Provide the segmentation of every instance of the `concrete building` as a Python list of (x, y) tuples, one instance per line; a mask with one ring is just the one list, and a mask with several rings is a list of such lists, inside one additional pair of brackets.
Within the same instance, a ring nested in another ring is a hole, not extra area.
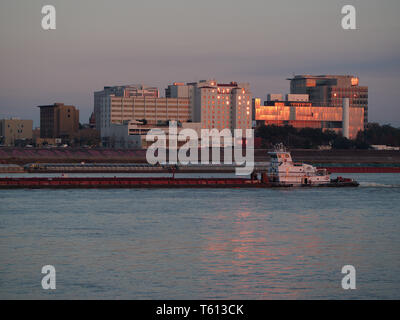
[[(167, 121), (177, 121), (182, 124), (187, 123), (198, 123), (201, 128), (214, 129), (247, 129), (252, 127), (252, 119), (251, 94), (248, 83), (240, 84), (235, 82), (225, 83), (218, 83), (214, 80), (204, 80), (187, 84), (176, 82), (165, 89), (166, 98), (161, 98), (155, 88), (132, 86), (106, 87), (102, 91), (94, 92), (94, 113), (93, 117), (100, 132), (104, 146), (112, 145), (113, 137), (117, 135), (115, 124), (126, 126), (130, 123), (130, 130), (134, 124), (139, 125), (141, 131), (155, 127), (160, 127)], [(137, 124), (139, 120), (141, 124)]]
[(133, 120), (140, 120), (144, 123), (155, 127), (158, 123), (173, 120), (184, 122), (191, 121), (189, 102), (189, 98), (160, 98), (158, 92), (158, 88), (141, 86), (139, 91), (136, 87), (128, 86), (121, 87), (105, 87), (103, 91), (95, 92), (94, 97), (94, 116), (96, 123), (96, 127), (100, 132), (103, 144), (108, 145), (108, 141), (114, 133), (114, 124), (119, 124), (121, 125)]
[(267, 95), (267, 101), (283, 101), (284, 99), (283, 100), (283, 95), (281, 94), (273, 94), (271, 93)]
[(286, 94), (284, 99), (284, 95), (275, 93), (276, 94), (271, 93), (269, 94), (267, 94), (267, 102), (275, 102), (290, 101), (295, 102), (293, 101), (302, 102), (308, 102), (309, 100), (309, 95), (307, 94)]
[(76, 109), (75, 106), (69, 105), (65, 105), (62, 103), (55, 103), (52, 105), (48, 105), (38, 106), (40, 109), (40, 138), (54, 138), (69, 139), (77, 133), (79, 129), (79, 110)]
[(300, 102), (308, 102), (309, 100), (309, 95), (307, 94), (286, 94), (285, 99), (285, 101)]
[(359, 86), (359, 78), (352, 75), (296, 75), (290, 79), (290, 94), (309, 94), (309, 100), (313, 106), (342, 107), (343, 98), (350, 98), (350, 108), (362, 108), (364, 117), (364, 125), (367, 125), (368, 121), (368, 86)]
[[(102, 119), (101, 118), (102, 112), (104, 116), (104, 112), (108, 105), (111, 105), (109, 100), (113, 97), (127, 98), (138, 97), (148, 97), (159, 98), (159, 92), (158, 88), (141, 85), (125, 85), (123, 86), (107, 86), (102, 90), (94, 93), (94, 108), (93, 119), (95, 122), (96, 129), (100, 130), (106, 119)], [(103, 124), (101, 121), (103, 120)]]
[[(142, 148), (147, 148), (155, 142), (150, 141), (146, 141), (147, 133), (152, 129), (164, 134), (166, 141), (165, 145), (168, 147), (169, 145), (170, 133), (169, 128), (169, 123), (165, 123), (165, 124), (150, 128), (149, 126), (143, 126), (135, 124), (130, 127), (129, 134), (141, 134)], [(176, 127), (176, 131), (178, 135), (181, 131), (185, 129), (189, 129), (194, 130), (199, 138), (198, 142), (198, 146), (200, 146), (201, 128), (201, 124), (193, 122), (185, 122), (181, 123), (181, 122), (172, 121), (171, 123), (175, 123)], [(185, 144), (188, 141), (177, 141), (177, 146), (178, 148)]]
[(252, 113), (253, 127), (255, 127), (254, 123), (256, 120), (256, 109), (262, 105), (261, 102), (261, 98), (253, 98), (252, 101)]
[(130, 121), (126, 121), (123, 123), (112, 123), (108, 130), (108, 136), (104, 139), (103, 143), (102, 143), (104, 147), (113, 148), (123, 149), (127, 148), (134, 149), (139, 149), (142, 147), (141, 140), (141, 135), (129, 135)]
[(190, 94), (189, 92), (190, 88), (187, 84), (186, 86), (183, 82), (174, 82), (173, 85), (169, 85), (168, 88), (165, 89), (165, 96), (169, 98), (176, 98), (180, 97), (189, 98)]
[[(265, 101), (263, 106), (255, 103), (255, 117), (258, 125), (262, 124), (269, 125), (290, 125), (296, 128), (319, 128), (325, 130), (332, 130), (338, 133), (342, 132), (352, 139), (356, 138), (358, 132), (364, 130), (364, 109), (356, 107), (348, 108), (344, 113), (343, 106), (337, 107), (316, 106), (309, 102), (304, 102), (305, 97), (297, 97), (300, 99), (293, 101)], [(343, 121), (346, 121), (345, 129), (349, 128), (343, 132)], [(344, 115), (346, 115), (344, 120)]]
[(18, 140), (28, 140), (32, 139), (33, 120), (21, 120), (18, 118), (12, 118), (10, 119), (0, 119), (0, 144), (10, 146), (14, 146)]
[(206, 129), (211, 129), (215, 128), (219, 130), (226, 129), (250, 129), (252, 126), (252, 109), (251, 102), (252, 96), (249, 84), (233, 82), (227, 83), (219, 83), (215, 80), (200, 80), (202, 81), (184, 84), (182, 83), (175, 83), (166, 89), (166, 96), (171, 97), (178, 98), (182, 97), (189, 98), (190, 102), (190, 112), (192, 121), (201, 123), (201, 128)]
[[(154, 130), (165, 135), (166, 141), (167, 139), (166, 145), (168, 145), (169, 133), (169, 122), (165, 122), (154, 125), (144, 124), (139, 121), (131, 120), (133, 121), (126, 121), (121, 124), (112, 124), (108, 130), (108, 135), (103, 141), (103, 146), (113, 148), (146, 148), (155, 142), (147, 141), (146, 138), (150, 130)], [(178, 135), (181, 130), (188, 129), (194, 129), (199, 137), (200, 137), (200, 123), (185, 122), (181, 123), (182, 122), (173, 121), (176, 125)], [(178, 142), (178, 146), (182, 145), (186, 142), (182, 141), (183, 142)]]

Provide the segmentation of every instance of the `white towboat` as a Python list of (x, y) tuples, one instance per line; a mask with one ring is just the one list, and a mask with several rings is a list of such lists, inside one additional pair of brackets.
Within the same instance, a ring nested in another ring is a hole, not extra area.
[(356, 181), (339, 177), (335, 179), (331, 179), (330, 174), (326, 169), (320, 169), (308, 164), (293, 162), (290, 152), (285, 149), (281, 143), (275, 147), (275, 151), (269, 152), (271, 158), (270, 162), (270, 166), (268, 170), (268, 179), (272, 186), (314, 186), (327, 187), (331, 186), (335, 187), (348, 186), (356, 186), (360, 185)]

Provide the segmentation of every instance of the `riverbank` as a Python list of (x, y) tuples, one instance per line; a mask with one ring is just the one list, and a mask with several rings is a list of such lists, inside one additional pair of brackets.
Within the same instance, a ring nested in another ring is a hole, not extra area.
[[(210, 173), (214, 172), (229, 173), (236, 171), (233, 165), (201, 165), (175, 166), (149, 165), (146, 160), (146, 150), (111, 149), (65, 148), (4, 148), (0, 148), (0, 173), (21, 173), (25, 172), (40, 173), (162, 173), (174, 171), (184, 173)], [(319, 150), (295, 149), (291, 151), (293, 159), (297, 162), (309, 163), (320, 168), (326, 168), (332, 172), (339, 173), (391, 173), (400, 172), (400, 151), (384, 150)], [(255, 171), (265, 171), (270, 160), (267, 149), (254, 149)], [(223, 151), (220, 159), (224, 158)]]
[[(89, 163), (146, 163), (146, 149), (111, 149), (99, 148), (95, 149), (85, 148), (22, 148), (2, 147), (0, 150), (0, 164), (13, 164), (24, 165), (30, 163), (78, 163), (82, 162)], [(294, 159), (299, 162), (320, 163), (374, 163), (378, 164), (385, 163), (400, 163), (400, 151), (386, 150), (323, 150), (301, 149), (292, 149), (291, 152)], [(269, 162), (268, 149), (254, 149), (254, 162)], [(223, 156), (223, 150), (220, 155)]]

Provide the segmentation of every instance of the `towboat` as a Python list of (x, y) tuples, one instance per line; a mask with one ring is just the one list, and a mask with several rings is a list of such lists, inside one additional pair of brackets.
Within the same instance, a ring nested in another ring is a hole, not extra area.
[(339, 187), (352, 186), (354, 187), (359, 185), (359, 183), (352, 179), (339, 177), (335, 179), (331, 179), (330, 174), (327, 169), (319, 169), (309, 164), (293, 162), (290, 151), (289, 153), (281, 143), (275, 147), (274, 151), (269, 152), (270, 158), (270, 165), (268, 169), (268, 180), (272, 187)]

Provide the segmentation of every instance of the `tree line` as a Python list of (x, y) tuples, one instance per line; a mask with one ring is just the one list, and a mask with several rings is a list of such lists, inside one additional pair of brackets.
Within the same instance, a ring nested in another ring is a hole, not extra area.
[(256, 128), (255, 132), (255, 136), (261, 138), (261, 147), (269, 148), (278, 143), (282, 143), (289, 147), (310, 149), (317, 148), (321, 146), (329, 146), (335, 149), (369, 149), (373, 145), (377, 145), (400, 146), (400, 128), (396, 128), (390, 125), (380, 125), (377, 123), (369, 123), (364, 131), (359, 131), (355, 139), (348, 139), (332, 130), (324, 130), (317, 128), (304, 128), (298, 129), (288, 125), (284, 126), (268, 125), (269, 126), (262, 125)]

